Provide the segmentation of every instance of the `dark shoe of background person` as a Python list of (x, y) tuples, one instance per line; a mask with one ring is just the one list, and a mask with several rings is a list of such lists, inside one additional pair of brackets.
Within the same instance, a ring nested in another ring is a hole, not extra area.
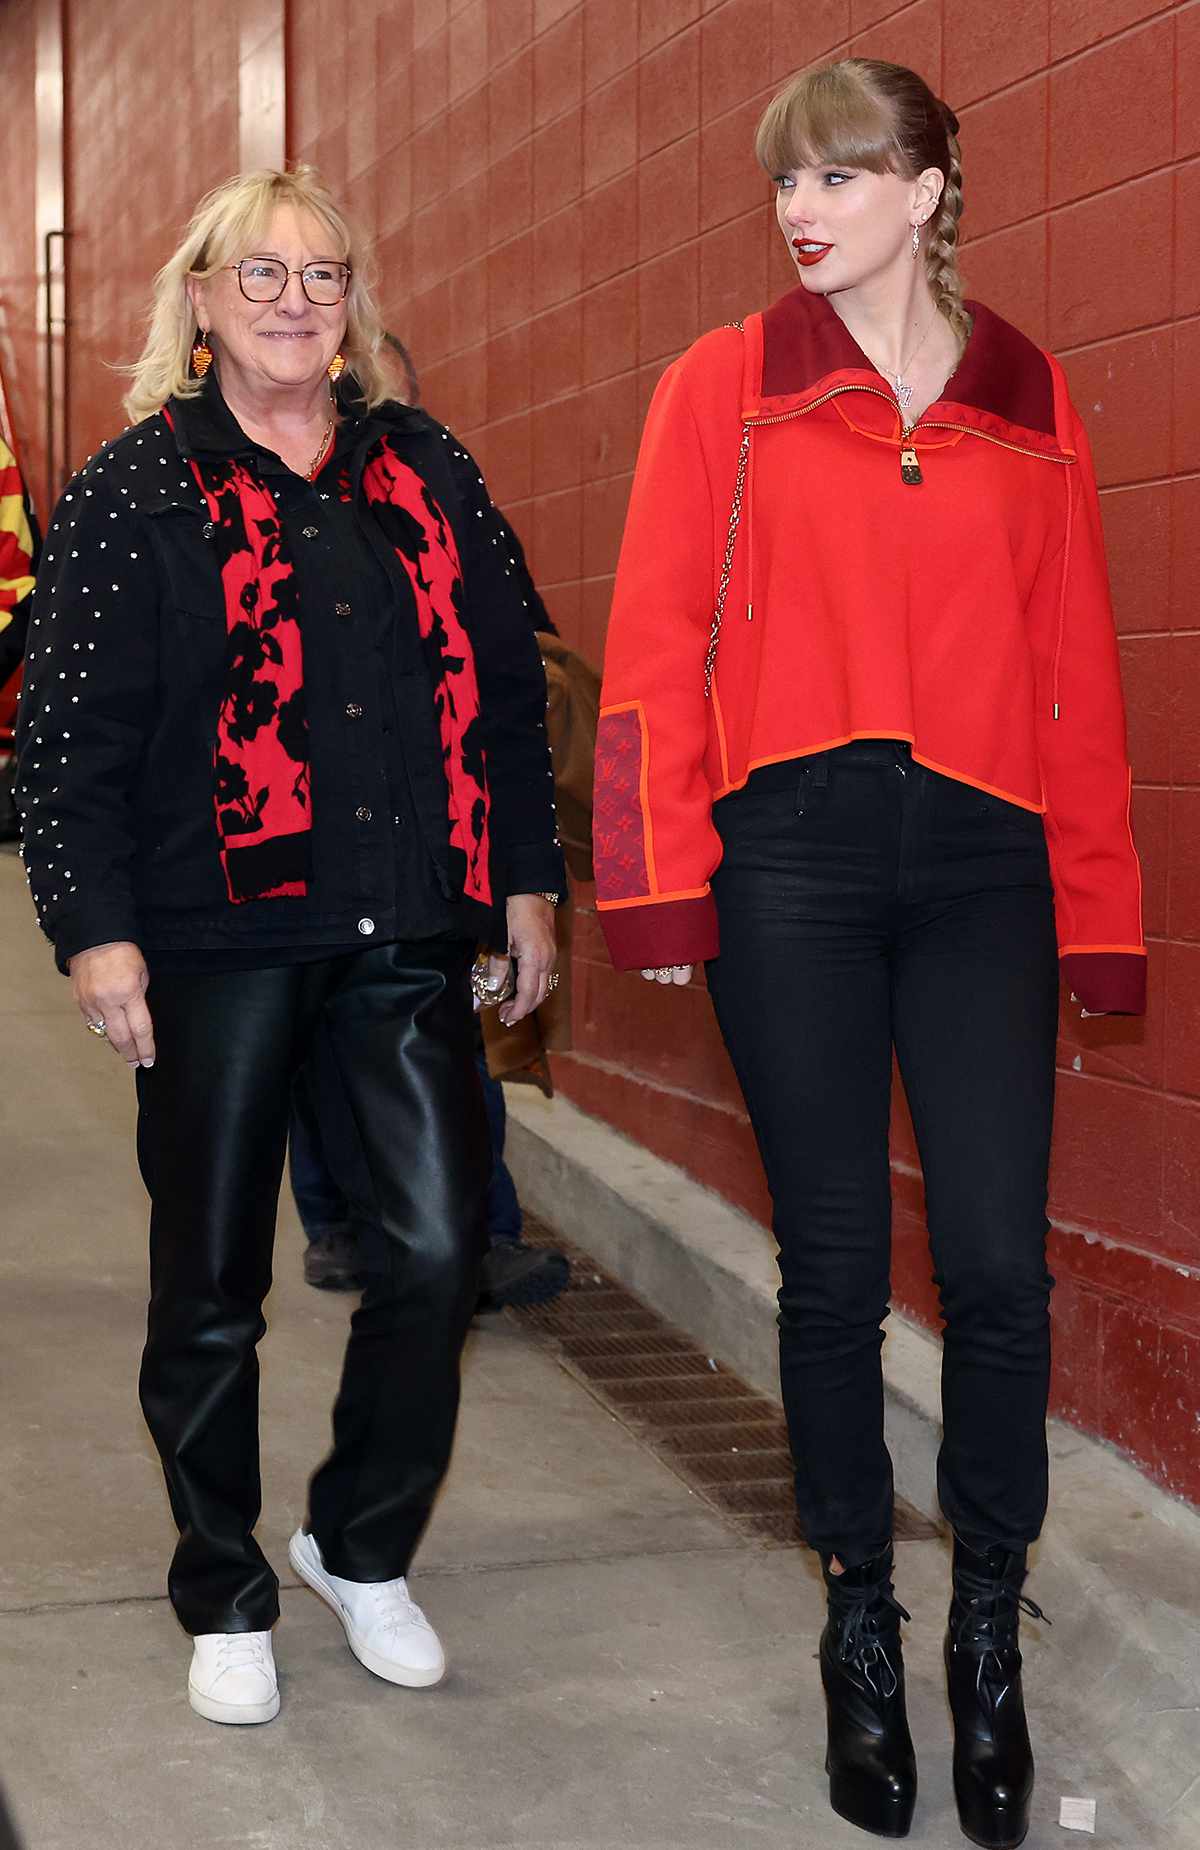
[(892, 1545), (868, 1561), (834, 1575), (828, 1555), (821, 1558), (828, 1599), (828, 1617), (820, 1642), (819, 1657), (828, 1715), (828, 1747), (826, 1761), (832, 1810), (853, 1824), (880, 1836), (898, 1838), (907, 1835), (913, 1816), (917, 1785), (916, 1761), (906, 1715), (904, 1672), (899, 1621), (910, 1617), (894, 1597), (892, 1582)]
[(1030, 1801), (1034, 1795), (1034, 1761), (1021, 1686), (1021, 1649), (1016, 1639), (1023, 1609), (1033, 1620), (1048, 1617), (1020, 1592), (1024, 1579), (1024, 1553), (997, 1547), (979, 1555), (956, 1536), (954, 1540), (954, 1586), (947, 1637), (947, 1688), (954, 1725), (954, 1792), (963, 1836), (989, 1850), (1015, 1850), (1030, 1827)]
[(549, 1302), (566, 1290), (570, 1280), (570, 1263), (566, 1256), (554, 1249), (531, 1246), (519, 1241), (500, 1240), (493, 1243), (483, 1261), (477, 1310), (492, 1311), (511, 1306), (527, 1306)]
[(980, 1555), (955, 1538), (953, 1555), (953, 1592), (945, 1650), (948, 1692), (954, 1727), (953, 1779), (961, 1828), (966, 1838), (988, 1850), (1014, 1850), (1027, 1835), (1034, 1782), (1034, 1765), (1024, 1707), (1018, 1634), (1020, 1609), (1039, 1619), (1046, 1615), (1020, 1592), (1027, 1572), (1025, 1554), (994, 1547)]
[(308, 1244), (304, 1258), (304, 1275), (306, 1283), (317, 1288), (346, 1291), (360, 1290), (364, 1282), (361, 1269), (361, 1258), (357, 1242), (352, 1235), (344, 1231), (336, 1231), (317, 1237)]

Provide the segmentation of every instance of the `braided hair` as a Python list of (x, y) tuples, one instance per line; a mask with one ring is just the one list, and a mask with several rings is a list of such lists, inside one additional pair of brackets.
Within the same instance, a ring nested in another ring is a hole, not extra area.
[(958, 118), (947, 104), (938, 102), (944, 125), (947, 163), (943, 169), (945, 182), (935, 213), (929, 222), (924, 254), (927, 275), (936, 306), (949, 322), (962, 350), (971, 331), (971, 318), (964, 304), (962, 282), (958, 264), (958, 229), (963, 209), (963, 183)]
[(965, 306), (958, 262), (959, 224), (963, 208), (963, 183), (958, 118), (917, 73), (906, 67), (878, 60), (848, 58), (793, 78), (770, 102), (756, 132), (756, 156), (770, 174), (784, 173), (801, 166), (842, 165), (914, 179), (929, 168), (939, 169), (945, 179), (938, 204), (921, 237), (927, 277), (936, 306), (950, 324), (962, 350), (971, 331), (971, 318)]

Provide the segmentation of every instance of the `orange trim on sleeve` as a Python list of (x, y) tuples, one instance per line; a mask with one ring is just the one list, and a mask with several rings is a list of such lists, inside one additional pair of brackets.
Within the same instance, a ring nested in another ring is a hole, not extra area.
[(1136, 955), (1144, 957), (1148, 955), (1146, 947), (1142, 945), (1112, 944), (1089, 944), (1087, 945), (1068, 945), (1060, 947), (1059, 956), (1064, 957), (1068, 955), (1110, 954)]
[(707, 897), (712, 890), (708, 884), (701, 888), (615, 900), (596, 900), (597, 911), (621, 910), (629, 908), (650, 906)]

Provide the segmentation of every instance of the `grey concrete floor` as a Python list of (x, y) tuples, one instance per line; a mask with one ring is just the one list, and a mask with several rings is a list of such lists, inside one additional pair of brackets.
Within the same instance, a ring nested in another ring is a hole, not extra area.
[[(132, 1089), (120, 1063), (87, 1036), (34, 928), (18, 864), (0, 855), (0, 930), (5, 972), (0, 1000), (3, 1344), (0, 1467), (7, 1517), (0, 1567), (0, 1772), (30, 1850), (538, 1850), (815, 1850), (867, 1841), (828, 1812), (821, 1770), (823, 1728), (813, 1660), (821, 1609), (806, 1555), (746, 1545), (548, 1356), (504, 1318), (481, 1320), (469, 1341), (463, 1419), (452, 1473), (414, 1573), (414, 1588), (446, 1640), (453, 1672), (436, 1692), (403, 1692), (375, 1680), (349, 1656), (337, 1623), (287, 1572), (286, 1539), (302, 1513), (305, 1479), (324, 1446), (349, 1306), (303, 1287), (296, 1215), (284, 1202), (263, 1364), (264, 1545), (285, 1579), (276, 1644), (284, 1709), (269, 1727), (225, 1729), (195, 1718), (185, 1700), (188, 1647), (165, 1600), (163, 1576), (174, 1533), (134, 1390), (145, 1303), (144, 1202), (131, 1153)], [(1027, 1655), (1040, 1774), (1033, 1849), (1065, 1840), (1056, 1822), (1062, 1793), (1099, 1800), (1098, 1843), (1130, 1847), (1183, 1843), (1087, 1735), (1086, 1702), (1043, 1629), (1030, 1626)], [(950, 1796), (948, 1731), (938, 1667), (947, 1562), (940, 1542), (900, 1546), (900, 1593), (915, 1614), (908, 1645), (911, 1714), (923, 1772), (914, 1842), (939, 1850), (961, 1845)]]

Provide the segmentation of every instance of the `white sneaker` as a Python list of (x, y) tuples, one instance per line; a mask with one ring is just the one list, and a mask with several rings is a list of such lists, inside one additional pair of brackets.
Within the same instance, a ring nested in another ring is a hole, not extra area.
[(440, 1641), (419, 1606), (410, 1599), (404, 1577), (381, 1583), (358, 1583), (334, 1575), (325, 1568), (316, 1538), (300, 1529), (289, 1543), (289, 1561), (300, 1578), (326, 1602), (341, 1620), (352, 1653), (374, 1674), (392, 1683), (410, 1687), (430, 1687), (442, 1681), (447, 1664)]
[(212, 1721), (229, 1724), (254, 1724), (270, 1721), (279, 1713), (280, 1701), (270, 1631), (200, 1634), (193, 1638), (194, 1649), (188, 1684), (189, 1704), (196, 1713)]

